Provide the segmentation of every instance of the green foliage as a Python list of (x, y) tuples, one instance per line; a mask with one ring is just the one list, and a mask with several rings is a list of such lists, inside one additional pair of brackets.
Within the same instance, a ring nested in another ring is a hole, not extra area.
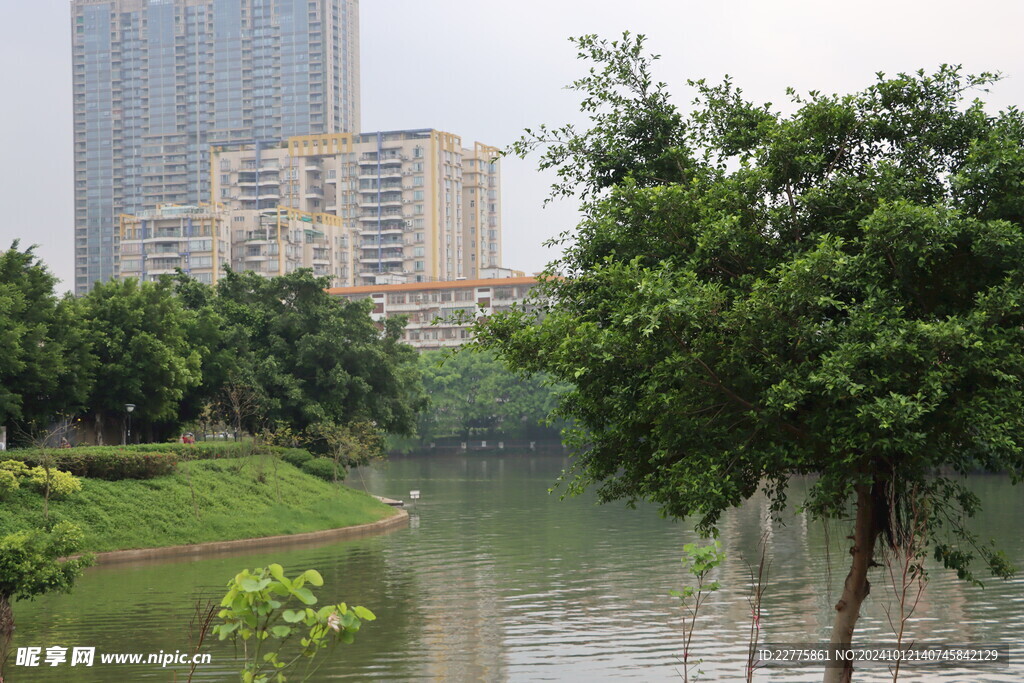
[(420, 354), (420, 368), (425, 392), (430, 398), (430, 406), (420, 417), (418, 433), (424, 439), (447, 436), (467, 436), (473, 432), (496, 433), (512, 436), (521, 436), (524, 430), (545, 420), (556, 406), (558, 389), (542, 375), (524, 377), (512, 372), (491, 353), (465, 350), (459, 352), (431, 351)]
[(309, 474), (329, 482), (333, 482), (345, 478), (345, 470), (337, 465), (333, 459), (325, 457), (316, 457), (307, 460), (300, 465), (300, 469)]
[(131, 479), (146, 479), (172, 473), (177, 465), (178, 456), (170, 444), (153, 444), (156, 448), (135, 446), (130, 448), (122, 447), (81, 447), (55, 450), (23, 449), (7, 452), (6, 457), (15, 458), (30, 465), (36, 466), (49, 461), (50, 466), (78, 476), (110, 480)]
[(40, 493), (48, 492), (49, 496), (53, 498), (62, 498), (80, 491), (82, 487), (81, 481), (70, 473), (57, 468), (56, 463), (50, 462), (48, 468), (43, 466), (28, 467), (25, 463), (19, 460), (9, 459), (0, 462), (0, 498), (7, 497), (3, 494), (12, 492), (20, 488), (20, 484), (23, 480)]
[[(698, 659), (695, 664), (690, 665), (690, 647), (697, 617), (701, 607), (712, 593), (716, 592), (720, 587), (720, 581), (707, 581), (709, 574), (724, 561), (725, 555), (721, 550), (721, 543), (716, 539), (712, 544), (703, 546), (690, 543), (684, 545), (682, 562), (687, 571), (696, 579), (695, 584), (686, 586), (680, 591), (670, 591), (670, 595), (679, 599), (689, 621), (684, 620), (684, 644), (683, 663), (684, 681), (688, 681), (690, 669), (694, 666), (698, 666), (704, 660)], [(698, 675), (704, 673), (698, 669)]]
[(6, 453), (6, 457), (35, 466), (47, 461), (53, 466), (79, 476), (116, 481), (124, 479), (148, 479), (174, 473), (180, 462), (191, 460), (206, 460), (243, 457), (255, 454), (274, 454), (297, 466), (313, 456), (305, 450), (284, 448), (243, 442), (214, 441), (191, 444), (174, 443), (156, 444), (137, 444), (129, 446), (105, 447), (82, 446), (71, 449), (19, 449)]
[[(84, 405), (91, 385), (95, 364), (89, 352), (89, 344), (79, 323), (79, 304), (71, 296), (59, 300), (53, 290), (56, 280), (34, 254), (32, 248), (20, 252), (17, 240), (6, 252), (0, 252), (0, 350), (0, 426), (19, 422), (29, 432), (33, 423), (40, 424), (57, 414), (74, 412)], [(15, 430), (11, 435), (14, 441), (20, 435)]]
[[(400, 342), (401, 324), (389, 320), (382, 333), (370, 319), (366, 302), (351, 302), (326, 295), (327, 278), (315, 278), (309, 270), (302, 270), (269, 280), (254, 273), (228, 273), (211, 293), (200, 295), (195, 283), (182, 276), (178, 278), (178, 290), (189, 294), (184, 299), (194, 312), (211, 310), (221, 331), (219, 368), (205, 385), (207, 399), (219, 401), (230, 423), (240, 422), (255, 432), (257, 417), (274, 427), (287, 426), (299, 434), (315, 423), (328, 422), (345, 425), (357, 422), (372, 422), (385, 431), (408, 434), (414, 427), (416, 415), (424, 403), (419, 383), (415, 350)], [(236, 409), (250, 398), (256, 407), (241, 412)], [(225, 391), (234, 388), (235, 399), (226, 398)], [(240, 360), (230, 362), (232, 354)]]
[(129, 279), (97, 284), (83, 300), (87, 329), (97, 361), (103, 370), (102, 381), (96, 383), (89, 401), (92, 410), (122, 416), (125, 403), (136, 403), (136, 420), (160, 421), (176, 418), (178, 406), (188, 390), (200, 383), (201, 353), (190, 344), (189, 330), (195, 323), (195, 314), (186, 310), (168, 282), (142, 282)]
[(955, 67), (885, 78), (854, 95), (794, 94), (792, 115), (747, 101), (729, 81), (714, 87), (698, 80), (693, 113), (686, 118), (670, 103), (664, 84), (653, 84), (641, 40), (626, 35), (621, 42), (578, 39), (581, 56), (596, 64), (588, 77), (576, 82), (593, 127), (582, 134), (571, 127), (529, 134), (512, 150), (521, 153), (547, 145), (540, 165), (558, 169), (563, 182), (555, 193), (583, 195), (583, 222), (562, 241), (566, 249), (538, 294), (548, 301), (542, 320), (524, 311), (495, 316), (475, 330), (478, 343), (524, 371), (545, 373), (574, 387), (560, 402), (560, 414), (576, 422), (566, 439), (576, 448), (570, 490), (596, 484), (600, 499), (652, 500), (674, 517), (695, 517), (702, 531), (713, 531), (723, 511), (740, 504), (763, 486), (776, 511), (785, 505), (790, 475), (817, 474), (804, 505), (819, 516), (845, 517), (855, 496), (877, 509), (867, 538), (884, 537), (906, 517), (902, 493), (914, 486), (932, 486), (927, 505), (936, 522), (927, 527), (941, 561), (970, 578), (969, 560), (978, 555), (1001, 577), (1008, 569), (991, 548), (966, 532), (961, 522), (975, 506), (936, 471), (968, 472), (977, 467), (1024, 477), (1024, 203), (1024, 116), (1015, 107), (993, 115), (966, 95), (998, 80), (988, 73), (968, 78)]
[[(18, 478), (24, 478), (29, 476), (30, 468), (22, 461), (14, 459), (8, 459), (4, 460), (0, 460), (0, 471), (7, 472)], [(5, 453), (5, 457), (10, 457), (10, 454)]]
[[(268, 455), (256, 455), (243, 458), (208, 460), (184, 463), (176, 472), (148, 480), (130, 479), (116, 481), (82, 478), (82, 490), (69, 498), (49, 502), (49, 518), (54, 521), (68, 521), (80, 527), (85, 535), (84, 548), (95, 551), (156, 547), (309, 532), (373, 522), (391, 514), (391, 509), (364, 493), (322, 481)], [(24, 485), (0, 503), (0, 535), (38, 526), (42, 520), (37, 492)]]
[[(322, 290), (328, 283), (305, 270), (269, 280), (252, 273), (226, 275), (214, 290), (183, 275), (154, 282), (103, 282), (81, 299), (54, 296), (55, 279), (29, 250), (21, 252), (16, 243), (0, 256), (0, 393), (0, 424), (12, 426), (11, 442), (25, 444), (56, 420), (86, 411), (95, 417), (98, 432), (125, 420), (124, 404), (133, 402), (135, 434), (167, 435), (181, 422), (228, 423), (238, 432), (285, 425), (298, 434), (317, 422), (372, 422), (385, 431), (410, 434), (423, 402), (414, 350), (401, 342), (401, 322), (389, 320), (382, 332), (371, 320), (365, 303), (354, 303), (331, 297)], [(97, 368), (103, 368), (102, 381), (93, 381)]]
[(51, 467), (47, 469), (41, 466), (36, 466), (29, 471), (28, 482), (40, 493), (47, 492), (51, 498), (63, 498), (81, 490), (82, 486), (81, 481), (76, 477), (68, 472), (62, 471)]
[(9, 495), (20, 487), (18, 479), (13, 472), (3, 468), (3, 463), (0, 463), (0, 501), (7, 499)]
[[(339, 425), (329, 421), (312, 424), (305, 431), (305, 443), (311, 452), (324, 455), (332, 462), (333, 482), (343, 478), (349, 467), (367, 464), (376, 459), (384, 458), (384, 440), (380, 430), (371, 423), (363, 421), (355, 422), (348, 425)], [(324, 471), (322, 465), (314, 465), (314, 469), (318, 472)]]
[[(224, 622), (213, 627), (220, 639), (242, 640), (247, 643), (242, 679), (246, 683), (264, 683), (268, 681), (286, 682), (285, 672), (299, 664), (305, 665), (304, 681), (314, 672), (313, 659), (339, 643), (352, 643), (364, 621), (373, 621), (376, 617), (371, 611), (361, 606), (349, 607), (344, 603), (314, 609), (318, 600), (308, 586), (323, 587), (323, 579), (316, 570), (306, 570), (289, 580), (280, 564), (272, 564), (264, 568), (241, 571), (227, 585), (229, 590), (221, 602), (222, 609), (217, 615)], [(295, 652), (284, 653), (297, 639), (299, 645)]]
[(685, 544), (683, 548), (684, 556), (681, 561), (685, 568), (696, 580), (696, 584), (692, 586), (685, 586), (682, 591), (671, 591), (670, 595), (680, 599), (683, 603), (702, 592), (714, 592), (720, 588), (720, 581), (706, 582), (708, 575), (725, 560), (725, 553), (721, 551), (721, 544), (716, 539), (711, 545), (698, 546), (694, 543)]
[(313, 459), (313, 455), (304, 449), (294, 448), (280, 448), (275, 450), (280, 456), (282, 460), (296, 467), (300, 467), (307, 462)]
[(68, 592), (83, 569), (92, 563), (91, 558), (63, 559), (78, 552), (82, 546), (82, 533), (75, 525), (64, 522), (55, 525), (51, 530), (31, 529), (16, 532), (0, 537), (0, 599), (30, 599), (48, 592)]

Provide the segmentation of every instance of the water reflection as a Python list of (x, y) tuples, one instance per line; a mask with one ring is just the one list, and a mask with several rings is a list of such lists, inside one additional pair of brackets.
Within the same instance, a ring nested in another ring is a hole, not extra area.
[[(384, 468), (356, 473), (349, 482), (383, 495), (404, 498), (412, 488), (423, 492), (411, 511), (410, 527), (387, 535), (321, 546), (90, 570), (71, 596), (53, 596), (15, 606), (20, 625), (16, 645), (93, 645), (103, 652), (152, 652), (188, 649), (188, 623), (195, 601), (219, 596), (228, 577), (243, 567), (279, 561), (292, 571), (313, 567), (325, 574), (325, 598), (370, 606), (380, 617), (321, 671), (320, 678), (471, 681), (533, 680), (680, 680), (682, 644), (681, 611), (668, 592), (689, 582), (679, 561), (683, 544), (695, 539), (684, 525), (661, 519), (651, 507), (630, 511), (620, 506), (595, 506), (589, 497), (562, 501), (546, 492), (567, 462), (560, 456), (528, 455), (397, 459)], [(708, 681), (742, 679), (750, 624), (750, 570), (759, 560), (758, 541), (764, 536), (772, 568), (762, 611), (761, 638), (773, 642), (817, 641), (828, 632), (834, 602), (846, 570), (845, 530), (837, 527), (828, 531), (798, 514), (788, 514), (784, 525), (767, 522), (767, 502), (758, 498), (723, 518), (722, 533), (727, 558), (721, 569), (722, 590), (708, 602), (692, 646)], [(943, 571), (933, 570), (931, 583), (911, 622), (912, 635), (919, 640), (1018, 644), (1024, 621), (1024, 585), (1020, 578), (972, 589)], [(1024, 510), (1023, 489), (1014, 489), (1001, 477), (984, 477), (972, 482), (987, 507), (977, 526), (995, 538), (1017, 564), (1024, 565), (1024, 545), (1017, 526)], [(98, 667), (85, 671), (64, 668), (13, 671), (12, 680), (170, 680), (170, 673), (157, 667)], [(879, 575), (858, 630), (858, 639), (887, 641), (891, 634), (884, 610), (889, 600)], [(1024, 668), (970, 674), (951, 670), (905, 673), (900, 680), (1022, 680)], [(232, 680), (231, 647), (217, 642), (210, 647), (215, 663), (201, 670), (196, 680)], [(820, 670), (762, 672), (759, 680), (820, 681)], [(891, 680), (883, 668), (858, 680)], [(804, 482), (795, 482), (794, 501)]]

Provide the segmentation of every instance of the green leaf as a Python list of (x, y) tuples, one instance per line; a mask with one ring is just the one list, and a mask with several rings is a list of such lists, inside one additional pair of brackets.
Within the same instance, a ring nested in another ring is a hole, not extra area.
[(305, 588), (292, 589), (291, 594), (307, 605), (315, 604), (317, 600), (309, 589)]
[(373, 621), (377, 619), (373, 612), (366, 608), (361, 606), (356, 606), (352, 609), (358, 617), (366, 621)]

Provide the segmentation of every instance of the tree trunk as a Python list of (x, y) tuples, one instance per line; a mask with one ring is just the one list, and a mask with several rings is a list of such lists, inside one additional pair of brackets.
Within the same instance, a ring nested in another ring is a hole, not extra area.
[(861, 605), (870, 592), (870, 584), (867, 577), (868, 572), (874, 564), (873, 560), (875, 544), (882, 527), (882, 518), (871, 485), (857, 485), (857, 509), (852, 547), (850, 553), (852, 557), (850, 570), (846, 579), (841, 597), (835, 606), (836, 612), (830, 643), (833, 663), (825, 669), (824, 683), (848, 683), (852, 680), (853, 666), (851, 661), (836, 662), (836, 653), (851, 647), (855, 625), (859, 617)]
[(15, 627), (13, 612), (9, 596), (4, 594), (0, 594), (0, 683), (3, 681), (3, 674), (9, 651), (9, 647), (12, 640)]
[(102, 412), (98, 410), (95, 415), (96, 443), (99, 447), (104, 445), (103, 434), (103, 427)]

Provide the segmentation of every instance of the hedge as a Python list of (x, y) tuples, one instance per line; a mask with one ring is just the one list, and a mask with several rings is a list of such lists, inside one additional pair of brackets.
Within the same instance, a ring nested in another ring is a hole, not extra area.
[(329, 482), (333, 482), (335, 478), (336, 471), (339, 482), (345, 478), (345, 471), (343, 467), (335, 465), (334, 459), (323, 457), (317, 457), (310, 459), (301, 465), (300, 469), (309, 474)]
[(83, 446), (66, 449), (17, 449), (0, 454), (0, 459), (23, 461), (30, 466), (40, 465), (43, 459), (49, 457), (51, 467), (79, 476), (115, 481), (123, 479), (147, 479), (172, 473), (180, 461), (195, 460), (205, 460), (242, 457), (252, 454), (274, 454), (299, 468), (314, 457), (303, 449), (287, 448), (230, 442), (206, 442), (193, 444), (170, 443), (162, 444), (142, 444), (127, 446)]
[(103, 447), (82, 447), (67, 449), (22, 449), (9, 451), (3, 454), (3, 459), (19, 460), (31, 466), (40, 466), (48, 456), (50, 466), (73, 474), (77, 476), (110, 480), (114, 481), (124, 479), (145, 479), (172, 473), (179, 459), (174, 452), (141, 452), (120, 447)]

